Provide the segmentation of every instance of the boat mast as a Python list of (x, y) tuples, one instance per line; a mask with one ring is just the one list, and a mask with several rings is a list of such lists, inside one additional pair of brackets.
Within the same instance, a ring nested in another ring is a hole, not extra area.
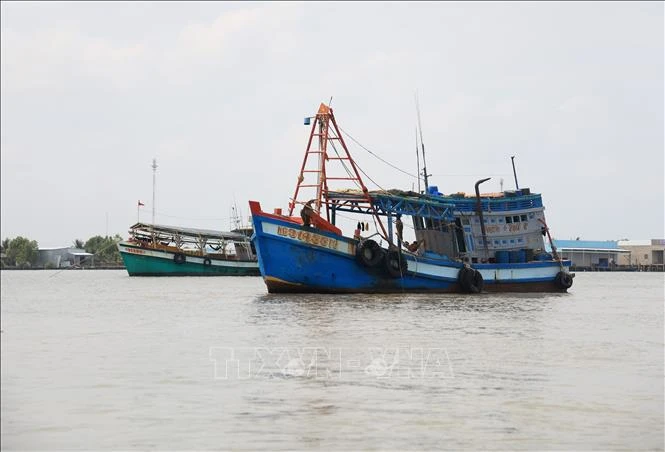
[[(304, 158), (293, 197), (289, 204), (289, 216), (293, 215), (296, 204), (305, 204), (312, 200), (315, 204), (311, 206), (317, 214), (321, 214), (321, 206), (325, 204), (327, 221), (330, 222), (330, 206), (328, 200), (328, 179), (339, 181), (350, 181), (354, 183), (360, 188), (362, 201), (368, 205), (387, 241), (388, 235), (370, 196), (369, 191), (361, 178), (359, 170), (351, 156), (337, 124), (331, 108), (327, 105), (321, 103), (312, 126)], [(347, 175), (343, 177), (328, 177), (326, 164), (330, 162), (336, 162), (343, 165), (348, 161)], [(310, 200), (299, 200), (298, 196), (302, 188), (316, 188), (316, 199)], [(307, 169), (308, 158), (310, 154), (318, 154), (318, 163), (316, 169)], [(305, 182), (305, 173), (317, 173), (316, 184)], [(312, 141), (316, 135), (319, 141), (318, 149), (312, 149)], [(335, 151), (335, 155), (327, 155), (329, 140)], [(334, 145), (335, 140), (341, 147), (343, 152), (338, 152)], [(306, 118), (304, 125), (308, 125), (311, 118)]]
[(417, 172), (418, 188), (418, 192), (419, 194), (421, 189), (420, 180), (420, 168), (419, 157), (418, 136), (418, 127), (416, 126), (415, 132), (416, 142), (416, 147), (417, 167)]
[(517, 179), (515, 167), (514, 160), (515, 156), (511, 156), (511, 160), (513, 169), (514, 177), (516, 186), (516, 190), (519, 190), (519, 187)]
[(428, 175), (426, 167), (425, 150), (422, 134), (422, 128), (421, 124), (419, 104), (418, 97), (416, 91), (415, 97), (417, 113), (418, 122), (418, 126), (420, 130), (420, 142), (422, 150), (423, 160), (423, 173), (425, 189), (426, 195), (429, 190), (428, 179)]
[(152, 223), (154, 226), (155, 222), (155, 195), (156, 173), (157, 165), (155, 157), (154, 159), (153, 157), (152, 165), (153, 173), (153, 182), (152, 203)]
[(327, 185), (325, 171), (325, 162), (327, 143), (328, 140), (323, 138), (328, 136), (328, 121), (319, 120), (319, 141), (318, 146), (319, 150), (318, 157), (318, 175), (315, 211), (320, 214), (321, 209), (321, 205), (323, 186), (326, 185), (326, 192), (327, 190)]

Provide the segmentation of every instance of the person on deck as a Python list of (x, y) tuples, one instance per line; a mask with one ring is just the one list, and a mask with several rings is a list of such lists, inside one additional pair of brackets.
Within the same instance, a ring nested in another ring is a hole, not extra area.
[(417, 240), (411, 243), (405, 241), (404, 244), (407, 250), (413, 253), (415, 253), (419, 251), (422, 245), (424, 246), (425, 241), (424, 239), (419, 241)]

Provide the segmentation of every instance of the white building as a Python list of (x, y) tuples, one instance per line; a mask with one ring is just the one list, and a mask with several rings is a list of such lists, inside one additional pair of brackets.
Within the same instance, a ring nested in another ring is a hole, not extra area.
[(652, 239), (650, 240), (627, 240), (618, 242), (619, 247), (629, 251), (629, 253), (620, 257), (619, 265), (642, 267), (646, 267), (653, 270), (664, 270), (665, 239)]

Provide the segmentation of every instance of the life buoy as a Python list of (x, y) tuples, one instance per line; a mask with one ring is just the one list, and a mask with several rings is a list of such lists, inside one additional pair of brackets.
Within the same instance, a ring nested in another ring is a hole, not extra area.
[(185, 263), (186, 259), (185, 255), (181, 253), (176, 253), (173, 258), (173, 259), (176, 264), (181, 264)]
[(561, 271), (559, 272), (558, 272), (555, 278), (555, 281), (558, 286), (563, 289), (567, 289), (571, 287), (573, 283), (573, 278), (571, 274), (567, 272)]
[(468, 293), (478, 293), (482, 292), (484, 283), (481, 273), (477, 270), (470, 267), (464, 267), (459, 271), (458, 278), (458, 282), (463, 290)]
[(356, 252), (356, 256), (359, 262), (363, 265), (369, 267), (373, 267), (379, 264), (383, 260), (384, 256), (384, 252), (378, 244), (373, 240), (369, 239), (369, 240), (362, 241), (358, 244)]
[(393, 250), (387, 252), (385, 259), (385, 266), (388, 273), (391, 277), (396, 278), (403, 277), (407, 270), (407, 263), (406, 259), (403, 254), (397, 251)]
[(211, 264), (211, 259), (206, 257), (205, 259), (204, 257), (203, 264), (205, 266), (210, 266)]

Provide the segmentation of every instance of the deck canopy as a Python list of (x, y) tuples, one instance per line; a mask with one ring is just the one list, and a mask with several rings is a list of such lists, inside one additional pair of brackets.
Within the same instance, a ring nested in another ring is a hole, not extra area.
[[(403, 215), (452, 221), (454, 217), (454, 212), (476, 212), (476, 197), (462, 196), (439, 196), (425, 195), (411, 191), (393, 190), (370, 191), (369, 195), (373, 207), (379, 215)], [(484, 212), (501, 211), (508, 211), (542, 207), (542, 201), (539, 194), (532, 194), (515, 197), (498, 196), (494, 194), (481, 194), (481, 207)], [(331, 207), (338, 211), (372, 214), (372, 210), (360, 190), (345, 190), (341, 191), (329, 191), (326, 196)]]
[(245, 234), (238, 232), (225, 232), (212, 230), (193, 228), (177, 227), (173, 226), (141, 223), (135, 223), (130, 229), (133, 234), (148, 236), (154, 234), (161, 237), (172, 237), (179, 236), (182, 240), (186, 237), (190, 237), (198, 239), (236, 241), (245, 241), (249, 238)]

